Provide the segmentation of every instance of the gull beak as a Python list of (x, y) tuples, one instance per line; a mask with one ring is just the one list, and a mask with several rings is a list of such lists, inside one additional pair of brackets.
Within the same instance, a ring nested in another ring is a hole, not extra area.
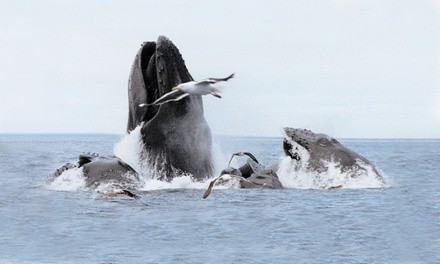
[(178, 90), (181, 88), (178, 86), (173, 87), (171, 90), (173, 91)]

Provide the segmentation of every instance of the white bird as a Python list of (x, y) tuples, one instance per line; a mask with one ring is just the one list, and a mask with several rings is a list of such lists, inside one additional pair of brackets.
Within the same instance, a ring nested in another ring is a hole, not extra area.
[(232, 161), (235, 155), (236, 156), (243, 156), (245, 155), (249, 157), (258, 164), (259, 164), (258, 160), (255, 157), (255, 156), (248, 152), (236, 152), (238, 153), (233, 153), (230, 159), (228, 164), (228, 168), (229, 168)]
[(147, 104), (143, 103), (138, 105), (141, 107), (152, 105), (160, 105), (172, 101), (177, 101), (189, 95), (205, 95), (210, 94), (216, 97), (221, 98), (219, 94), (220, 90), (213, 85), (219, 82), (227, 81), (235, 76), (232, 74), (225, 78), (210, 78), (200, 81), (191, 81), (179, 84), (171, 89), (171, 91), (165, 94), (151, 104)]
[(221, 175), (210, 182), (209, 186), (202, 196), (203, 199), (205, 199), (209, 196), (213, 189), (213, 188), (218, 181), (221, 180), (229, 180), (233, 178), (244, 181), (249, 182), (247, 179), (241, 176), (229, 174), (223, 174)]

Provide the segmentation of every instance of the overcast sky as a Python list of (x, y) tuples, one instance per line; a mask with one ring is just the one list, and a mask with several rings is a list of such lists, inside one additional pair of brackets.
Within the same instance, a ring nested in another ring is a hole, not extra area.
[(306, 128), (340, 137), (384, 138), (429, 137), (440, 138), (440, 1), (380, 1), (358, 0), (286, 1), (85, 1), (66, 0), (52, 1), (0, 1), (0, 133), (125, 133), (128, 112), (127, 81), (133, 59), (143, 41), (154, 40), (160, 35), (168, 36), (180, 50), (192, 75), (196, 80), (208, 77), (224, 77), (235, 71), (237, 77), (228, 84), (221, 100), (210, 96), (204, 96), (205, 115), (213, 134), (265, 136), (280, 136), (281, 127), (288, 126)]

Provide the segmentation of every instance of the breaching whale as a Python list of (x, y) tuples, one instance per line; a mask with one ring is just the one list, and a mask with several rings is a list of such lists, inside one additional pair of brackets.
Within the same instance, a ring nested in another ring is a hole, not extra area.
[(177, 47), (166, 37), (160, 36), (156, 42), (145, 42), (137, 53), (132, 66), (128, 85), (129, 109), (127, 132), (131, 131), (141, 124), (141, 133), (144, 146), (144, 161), (152, 170), (157, 179), (168, 180), (183, 173), (187, 173), (197, 180), (201, 180), (212, 176), (213, 168), (211, 153), (212, 139), (210, 129), (204, 117), (203, 110), (203, 103), (201, 95), (190, 95), (180, 100), (158, 105), (150, 105), (180, 83), (185, 83), (193, 80)]

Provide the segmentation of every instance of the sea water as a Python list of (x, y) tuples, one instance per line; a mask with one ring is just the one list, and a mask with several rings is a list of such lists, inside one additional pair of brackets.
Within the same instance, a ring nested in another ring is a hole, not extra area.
[[(139, 150), (135, 138), (120, 135), (35, 135), (3, 134), (0, 138), (0, 263), (440, 263), (440, 140), (340, 140), (343, 144), (372, 161), (386, 177), (387, 186), (373, 186), (367, 183), (335, 190), (322, 190), (318, 188), (295, 188), (295, 182), (291, 182), (291, 188), (279, 190), (259, 189), (216, 188), (205, 201), (201, 197), (209, 182), (195, 183), (188, 177), (181, 177), (170, 183), (149, 179), (136, 193), (142, 197), (138, 201), (126, 196), (106, 198), (94, 191), (85, 189), (80, 171), (71, 171), (55, 182), (48, 175), (66, 162), (76, 162), (78, 155), (84, 152), (94, 152), (104, 155), (118, 154), (131, 165), (136, 163), (136, 154)], [(250, 151), (264, 164), (280, 162), (283, 155), (282, 138), (226, 137), (216, 136), (214, 140), (213, 153), (217, 172), (225, 168), (232, 152)], [(246, 161), (242, 158), (233, 161), (233, 165), (238, 166)]]

